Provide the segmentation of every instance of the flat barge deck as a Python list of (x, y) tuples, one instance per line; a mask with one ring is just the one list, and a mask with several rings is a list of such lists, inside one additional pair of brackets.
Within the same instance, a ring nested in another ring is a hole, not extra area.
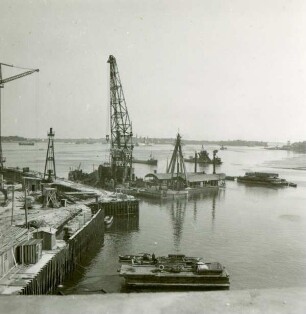
[(120, 276), (124, 278), (127, 286), (134, 287), (149, 287), (170, 288), (175, 287), (182, 288), (229, 288), (230, 284), (228, 271), (218, 262), (208, 263), (204, 263), (200, 258), (188, 258), (183, 255), (177, 256), (170, 255), (167, 257), (153, 259), (151, 263), (149, 261), (140, 259), (133, 259), (131, 264), (127, 263), (121, 264)]

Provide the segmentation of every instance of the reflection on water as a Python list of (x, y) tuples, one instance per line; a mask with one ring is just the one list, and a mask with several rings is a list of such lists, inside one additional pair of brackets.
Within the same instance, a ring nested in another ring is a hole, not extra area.
[(189, 205), (193, 212), (193, 220), (195, 224), (197, 221), (197, 213), (198, 209), (197, 208), (199, 202), (200, 204), (203, 199), (206, 203), (211, 204), (212, 228), (214, 223), (216, 212), (216, 201), (220, 194), (225, 192), (221, 190), (212, 190), (214, 191), (205, 192), (198, 194), (190, 196), (186, 199), (180, 199), (169, 201), (164, 205), (167, 207), (171, 220), (173, 231), (173, 235), (175, 252), (180, 252), (180, 244), (183, 233), (184, 227), (184, 223), (187, 209), (187, 205)]
[(170, 210), (170, 215), (172, 223), (173, 232), (174, 240), (174, 247), (176, 252), (179, 252), (181, 236), (182, 236), (186, 207), (186, 200), (183, 201), (177, 200), (177, 202), (172, 202)]

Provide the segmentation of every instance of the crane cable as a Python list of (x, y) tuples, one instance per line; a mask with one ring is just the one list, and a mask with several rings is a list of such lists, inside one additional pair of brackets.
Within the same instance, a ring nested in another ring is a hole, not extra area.
[(5, 64), (5, 65), (20, 69), (25, 70), (31, 70), (29, 71), (34, 70), (36, 70), (32, 68), (28, 68), (15, 65), (9, 65)]
[(39, 95), (40, 97), (39, 92), (39, 73), (38, 71), (35, 81), (35, 136), (38, 137), (38, 122), (39, 120), (38, 115)]

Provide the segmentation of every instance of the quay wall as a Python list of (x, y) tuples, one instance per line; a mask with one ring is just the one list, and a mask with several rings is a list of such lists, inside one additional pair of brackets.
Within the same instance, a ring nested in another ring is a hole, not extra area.
[(27, 283), (27, 285), (18, 293), (24, 295), (32, 295), (53, 294), (57, 289), (58, 285), (71, 276), (73, 272), (82, 261), (86, 259), (87, 252), (100, 243), (104, 241), (104, 219), (105, 215), (109, 215), (124, 219), (129, 217), (135, 219), (135, 223), (133, 220), (133, 227), (138, 228), (139, 220), (139, 200), (123, 200), (121, 201), (116, 201), (92, 203), (88, 205), (91, 208), (94, 215), (90, 221), (68, 239), (66, 247), (64, 247), (45, 265), (41, 269), (36, 276)]
[(34, 295), (49, 294), (53, 293), (62, 282), (71, 275), (78, 265), (86, 255), (87, 251), (91, 249), (99, 241), (104, 241), (104, 212), (102, 208), (94, 215), (90, 221), (86, 224), (72, 236), (67, 240), (67, 245), (63, 248), (45, 265), (41, 269), (36, 276), (27, 283), (27, 285), (18, 293), (24, 295)]
[(24, 177), (29, 177), (38, 178), (42, 178), (42, 174), (37, 172), (31, 171), (27, 168), (22, 169), (20, 168), (15, 168), (11, 167), (13, 168), (5, 168), (1, 170), (1, 174), (2, 174), (4, 179), (8, 181), (13, 182), (22, 183), (23, 176)]
[[(98, 245), (104, 244), (104, 219), (105, 215), (113, 216), (118, 218), (118, 226), (121, 228), (120, 221), (128, 219), (129, 223), (128, 228), (138, 229), (139, 225), (139, 200), (118, 199), (113, 200), (95, 202), (86, 205), (92, 209), (93, 217), (84, 226), (68, 239), (66, 245), (60, 248), (48, 262), (40, 268), (36, 275), (30, 279), (28, 279), (26, 284), (16, 293), (24, 295), (34, 295), (51, 294), (55, 292), (60, 284), (66, 279), (70, 277), (83, 260), (85, 261), (89, 253), (97, 249)], [(6, 168), (2, 171), (4, 179), (14, 182), (22, 182), (23, 176), (27, 176), (39, 177), (33, 172), (29, 172), (28, 169)], [(78, 189), (59, 184), (54, 184), (59, 192), (65, 192), (78, 191)], [(63, 224), (60, 224), (57, 234), (61, 232)]]
[(103, 209), (105, 214), (105, 216), (124, 217), (138, 217), (139, 215), (139, 201), (137, 200), (123, 200), (121, 201), (99, 202), (94, 202), (87, 205), (93, 210), (91, 211), (95, 212), (99, 210), (99, 209)]

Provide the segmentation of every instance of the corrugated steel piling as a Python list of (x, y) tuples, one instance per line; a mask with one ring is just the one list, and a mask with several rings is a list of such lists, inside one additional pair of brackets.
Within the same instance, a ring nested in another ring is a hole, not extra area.
[(47, 294), (53, 293), (57, 289), (58, 285), (74, 271), (79, 263), (81, 263), (87, 252), (95, 243), (94, 243), (97, 239), (103, 242), (104, 236), (104, 211), (101, 209), (94, 215), (90, 221), (86, 224), (71, 237), (68, 240), (67, 244), (61, 249), (50, 259), (48, 263), (43, 266), (34, 278), (27, 283), (18, 294), (28, 295)]
[[(86, 205), (91, 208), (92, 216), (86, 224), (84, 215), (84, 225), (64, 240), (60, 240), (62, 230), (67, 223), (73, 219), (77, 215), (83, 210), (82, 206), (75, 208), (68, 216), (63, 216), (61, 220), (56, 220), (52, 226), (57, 229), (56, 233), (57, 237), (55, 249), (42, 250), (42, 256), (37, 263), (28, 265), (20, 264), (10, 273), (9, 269), (5, 272), (6, 276), (3, 279), (3, 283), (0, 289), (0, 294), (13, 294), (32, 295), (51, 294), (56, 292), (59, 286), (63, 281), (71, 276), (80, 264), (86, 263), (91, 255), (99, 250), (104, 241), (104, 216), (108, 215), (116, 217), (114, 227), (121, 228), (122, 220), (127, 228), (139, 229), (139, 200), (131, 199), (122, 193), (115, 198), (109, 193), (95, 189), (89, 190), (87, 186), (77, 185), (70, 186), (71, 182), (58, 180), (52, 187), (57, 187), (58, 191), (79, 194), (83, 193), (87, 196), (96, 197), (95, 201)], [(30, 177), (32, 174), (27, 168), (26, 174), (24, 170), (5, 168), (3, 172), (7, 180), (22, 182), (24, 177)], [(34, 256), (34, 252), (32, 248), (28, 248), (29, 252), (24, 252), (24, 245), (20, 250), (22, 258), (25, 253), (27, 258)], [(34, 240), (33, 245), (40, 240)], [(33, 174), (34, 179), (38, 177)], [(33, 263), (32, 258), (29, 262)], [(87, 213), (90, 214), (87, 207)]]

